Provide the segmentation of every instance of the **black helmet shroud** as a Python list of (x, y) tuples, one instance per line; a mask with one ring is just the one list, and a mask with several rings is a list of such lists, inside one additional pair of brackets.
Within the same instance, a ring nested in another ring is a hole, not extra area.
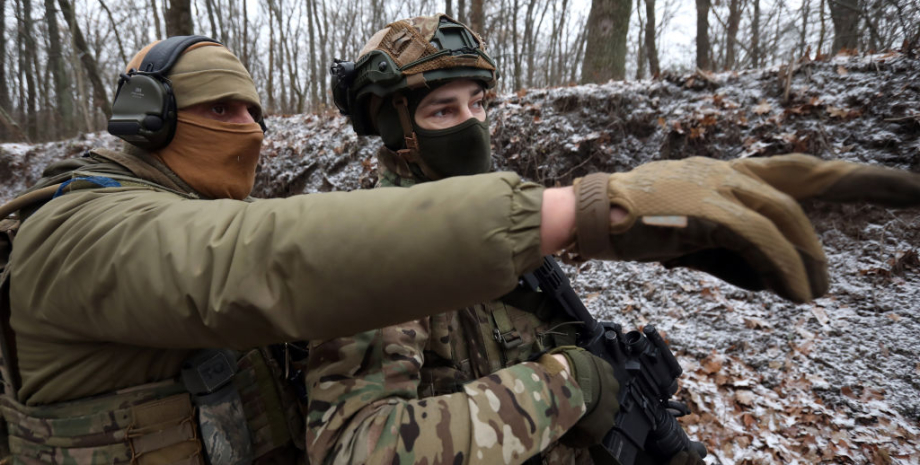
[(482, 82), (487, 89), (493, 87), (498, 77), (494, 62), (485, 51), (482, 39), (467, 27), (444, 14), (394, 22), (376, 34), (366, 46), (357, 62), (336, 60), (331, 68), (331, 84), (334, 102), (343, 115), (349, 116), (356, 133), (360, 135), (378, 135), (371, 112), (371, 97), (375, 96), (381, 99), (403, 91), (423, 88), (436, 83), (458, 79), (470, 79)]

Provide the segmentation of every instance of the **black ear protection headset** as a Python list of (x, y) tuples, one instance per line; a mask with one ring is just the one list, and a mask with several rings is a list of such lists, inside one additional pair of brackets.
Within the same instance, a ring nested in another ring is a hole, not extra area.
[[(146, 55), (139, 69), (131, 69), (126, 73), (121, 74), (112, 108), (112, 115), (108, 122), (108, 132), (140, 148), (150, 151), (155, 151), (168, 145), (174, 137), (177, 121), (177, 111), (175, 97), (169, 80), (166, 76), (184, 51), (190, 46), (202, 42), (221, 43), (210, 38), (198, 35), (171, 37), (155, 45)], [(259, 115), (258, 122), (265, 132), (264, 119)]]

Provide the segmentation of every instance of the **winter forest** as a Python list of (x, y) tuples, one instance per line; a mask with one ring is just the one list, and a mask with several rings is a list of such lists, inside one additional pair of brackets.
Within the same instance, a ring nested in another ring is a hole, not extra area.
[[(358, 136), (332, 103), (328, 69), (334, 58), (353, 59), (372, 34), (397, 19), (443, 12), (479, 30), (502, 76), (488, 100), (493, 169), (513, 171), (546, 186), (571, 184), (573, 179), (594, 172), (624, 172), (651, 161), (701, 156), (724, 160), (795, 152), (920, 172), (920, 0), (0, 0), (0, 205), (36, 183), (48, 163), (78, 156), (92, 148), (122, 149), (123, 141), (104, 132), (119, 74), (135, 52), (152, 41), (174, 35), (200, 34), (216, 38), (238, 55), (255, 80), (268, 118), (252, 196), (266, 198), (370, 188), (377, 183), (379, 138)], [(824, 247), (831, 281), (828, 294), (804, 304), (794, 304), (770, 293), (745, 291), (704, 273), (652, 263), (597, 261), (563, 266), (579, 296), (595, 317), (634, 329), (653, 323), (664, 335), (683, 369), (677, 399), (690, 408), (680, 421), (690, 437), (707, 445), (707, 464), (917, 464), (920, 451), (920, 217), (919, 210), (807, 201), (801, 203)]]
[(659, 76), (663, 73), (739, 70), (784, 63), (792, 59), (836, 54), (843, 49), (853, 52), (881, 51), (917, 43), (920, 37), (920, 4), (912, 0), (695, 0), (604, 0), (283, 0), (0, 0), (0, 141), (49, 141), (104, 129), (118, 73), (136, 51), (156, 39), (174, 35), (201, 34), (218, 39), (239, 55), (258, 85), (268, 115), (322, 112), (331, 105), (326, 72), (333, 58), (355, 58), (359, 49), (373, 33), (395, 19), (443, 11), (482, 33), (504, 77), (497, 92)]

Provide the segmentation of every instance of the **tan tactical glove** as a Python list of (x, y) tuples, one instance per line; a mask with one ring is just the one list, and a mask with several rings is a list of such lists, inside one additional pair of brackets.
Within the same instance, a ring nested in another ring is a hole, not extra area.
[[(749, 158), (729, 162), (697, 157), (676, 161), (651, 162), (626, 173), (594, 174), (575, 181), (577, 199), (575, 257), (661, 262), (668, 267), (684, 266), (707, 272), (737, 286), (751, 290), (768, 289), (787, 299), (801, 303), (823, 295), (828, 289), (827, 260), (811, 224), (796, 201), (809, 198), (845, 202), (867, 201), (887, 206), (904, 207), (920, 205), (920, 174), (839, 161), (825, 161), (802, 153), (764, 158)], [(611, 204), (621, 207), (628, 213), (624, 221), (610, 225), (609, 214)]]
[(571, 447), (587, 447), (601, 442), (607, 432), (613, 427), (619, 407), (617, 396), (619, 392), (619, 384), (609, 363), (577, 346), (560, 346), (541, 356), (538, 362), (546, 366), (551, 373), (562, 371), (561, 363), (552, 358), (552, 354), (562, 354), (568, 362), (572, 376), (578, 384), (584, 395), (586, 411), (579, 421), (561, 438), (562, 442)]

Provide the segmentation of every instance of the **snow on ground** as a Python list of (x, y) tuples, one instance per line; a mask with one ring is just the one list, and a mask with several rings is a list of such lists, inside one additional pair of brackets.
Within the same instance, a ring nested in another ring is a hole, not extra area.
[[(700, 273), (684, 270), (666, 270), (658, 264), (592, 262), (566, 268), (589, 308), (599, 317), (631, 327), (652, 323), (663, 330), (684, 367), (680, 397), (694, 412), (682, 420), (691, 435), (709, 446), (709, 463), (734, 464), (798, 463), (919, 464), (920, 455), (920, 213), (866, 206), (807, 203), (805, 207), (826, 247), (832, 282), (829, 294), (809, 304), (795, 305), (768, 294), (747, 292)], [(568, 184), (573, 178), (594, 171), (624, 171), (648, 161), (698, 155), (726, 159), (801, 151), (823, 157), (873, 163), (920, 172), (920, 60), (893, 52), (863, 57), (838, 57), (822, 62), (803, 60), (774, 68), (733, 73), (666, 76), (661, 80), (532, 90), (494, 97), (491, 110), (494, 165), (547, 185)], [(271, 118), (254, 195), (265, 197), (372, 187), (376, 181), (376, 139), (355, 136), (345, 119), (331, 114)], [(97, 134), (70, 141), (42, 145), (0, 144), (0, 202), (36, 180), (47, 161), (76, 155), (95, 145), (119, 146), (111, 136)]]

